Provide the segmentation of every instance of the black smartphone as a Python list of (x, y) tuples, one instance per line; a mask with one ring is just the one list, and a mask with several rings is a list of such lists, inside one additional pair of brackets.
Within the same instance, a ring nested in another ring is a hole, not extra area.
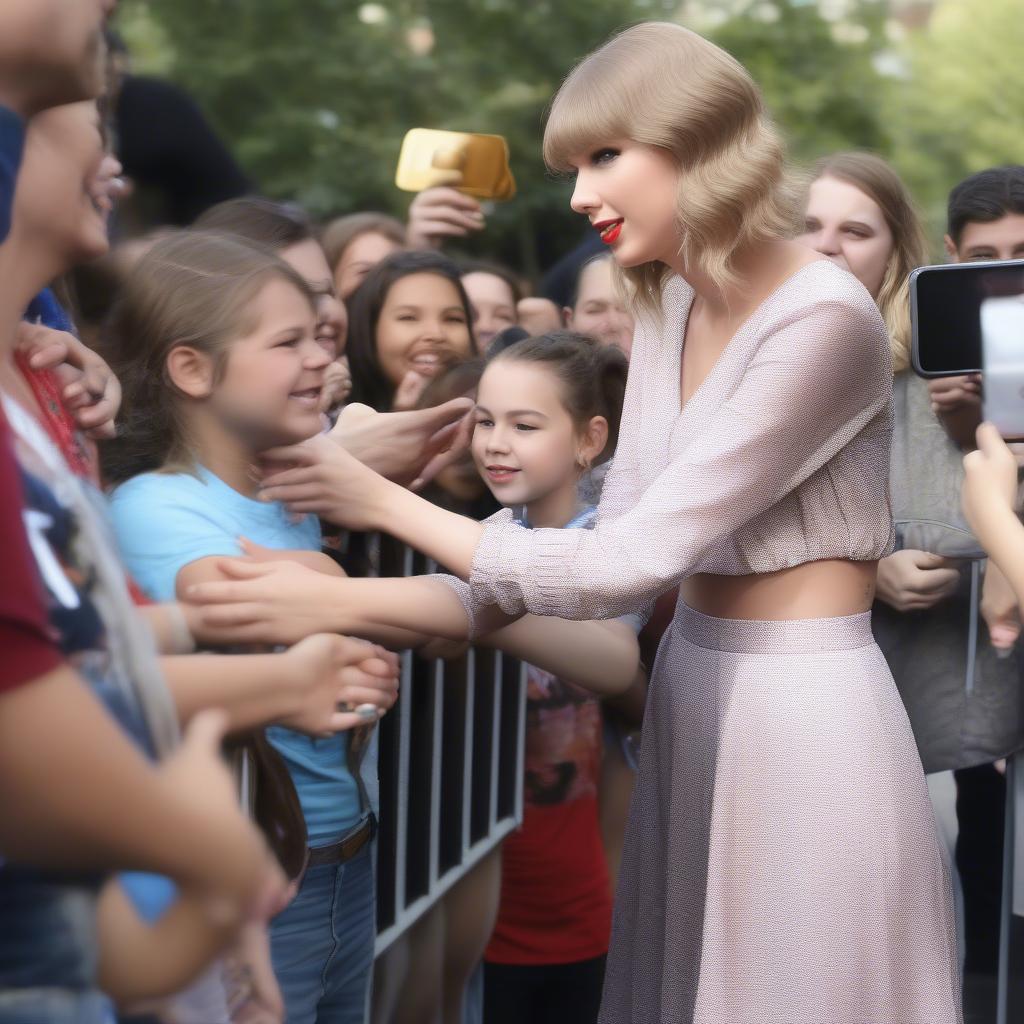
[[(921, 376), (932, 378), (985, 372), (982, 321), (982, 309), (988, 300), (1024, 297), (1024, 260), (1014, 260), (940, 265), (917, 268), (910, 276), (910, 294), (912, 329), (912, 362), (914, 370)], [(1020, 340), (1021, 359), (1024, 363), (1024, 335)]]

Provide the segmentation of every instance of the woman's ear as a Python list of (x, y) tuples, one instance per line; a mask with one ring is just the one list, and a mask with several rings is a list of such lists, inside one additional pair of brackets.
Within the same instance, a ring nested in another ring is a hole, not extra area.
[(168, 354), (166, 361), (166, 371), (172, 384), (187, 396), (197, 399), (206, 398), (212, 393), (215, 377), (215, 368), (213, 359), (207, 354), (189, 346), (177, 346)]
[(607, 445), (609, 434), (609, 427), (606, 418), (602, 416), (594, 416), (587, 423), (579, 435), (578, 448), (578, 460), (583, 468), (590, 468), (602, 453)]

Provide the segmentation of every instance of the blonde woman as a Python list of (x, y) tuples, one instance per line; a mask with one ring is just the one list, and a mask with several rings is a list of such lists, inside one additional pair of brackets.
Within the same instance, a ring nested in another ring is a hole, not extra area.
[(877, 560), (891, 551), (893, 526), (886, 493), (892, 413), (892, 371), (886, 327), (869, 293), (853, 276), (791, 239), (796, 202), (786, 184), (782, 147), (747, 71), (722, 50), (675, 24), (642, 24), (615, 37), (572, 71), (554, 100), (543, 144), (548, 165), (576, 175), (572, 206), (592, 222), (635, 287), (638, 318), (620, 440), (593, 530), (522, 529), (506, 512), (481, 525), (451, 515), (369, 473), (326, 440), (286, 454), (301, 464), (264, 479), (265, 494), (361, 529), (383, 529), (420, 548), (465, 580), (463, 614), (452, 590), (437, 580), (318, 580), (285, 567), (237, 567), (248, 580), (199, 589), (212, 620), (340, 625), (395, 622), (449, 635), (493, 629), (527, 613), (593, 620), (635, 612), (677, 584), (682, 594), (654, 668), (642, 739), (639, 776), (621, 870), (601, 1021), (805, 1024), (953, 1024), (960, 1019), (948, 879), (910, 726), (869, 624)]

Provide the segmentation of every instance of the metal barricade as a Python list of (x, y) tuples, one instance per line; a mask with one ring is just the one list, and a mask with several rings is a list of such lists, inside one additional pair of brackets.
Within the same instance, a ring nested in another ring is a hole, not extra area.
[[(403, 655), (400, 696), (394, 710), (381, 721), (379, 742), (380, 818), (377, 858), (378, 933), (375, 953), (382, 954), (480, 860), (491, 851), (522, 821), (523, 764), (526, 683), (523, 663), (499, 652), (471, 648), (463, 658), (451, 661), (421, 659), (408, 651)], [(378, 563), (382, 575), (416, 575), (437, 571), (433, 564), (408, 548), (387, 549), (390, 543), (383, 538)]]

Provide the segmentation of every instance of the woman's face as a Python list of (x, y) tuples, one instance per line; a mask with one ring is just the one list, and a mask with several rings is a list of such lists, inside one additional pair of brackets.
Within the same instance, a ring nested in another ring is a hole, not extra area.
[(572, 209), (588, 217), (621, 267), (632, 267), (654, 261), (669, 263), (676, 261), (681, 239), (678, 224), (678, 195), (681, 175), (672, 156), (665, 150), (627, 140), (619, 140), (578, 155), (570, 161), (577, 171), (575, 187), (571, 201)]
[(856, 276), (873, 297), (877, 299), (894, 246), (894, 239), (879, 205), (855, 185), (824, 175), (811, 185), (805, 216), (805, 228), (797, 240), (816, 250)]
[(499, 276), (485, 271), (475, 271), (462, 276), (462, 282), (469, 298), (473, 316), (474, 333), (482, 350), (486, 351), (497, 334), (517, 323), (516, 299), (508, 283)]
[(413, 273), (401, 278), (390, 287), (377, 323), (376, 340), (378, 359), (385, 377), (396, 389), (409, 371), (414, 371), (424, 377), (432, 377), (451, 362), (467, 358), (471, 353), (472, 346), (469, 323), (460, 295), (454, 283), (435, 273)]
[(403, 246), (384, 235), (371, 231), (358, 236), (350, 242), (343, 252), (333, 274), (340, 299), (347, 299), (359, 286), (371, 270), (388, 256), (395, 252), (402, 250)]
[(18, 180), (15, 203), (15, 218), (34, 241), (47, 246), (66, 268), (105, 255), (109, 247), (107, 224), (114, 198), (120, 191), (120, 165), (115, 158), (105, 153), (99, 114), (95, 102), (90, 101), (53, 108), (34, 117), (29, 124), (23, 164)]

